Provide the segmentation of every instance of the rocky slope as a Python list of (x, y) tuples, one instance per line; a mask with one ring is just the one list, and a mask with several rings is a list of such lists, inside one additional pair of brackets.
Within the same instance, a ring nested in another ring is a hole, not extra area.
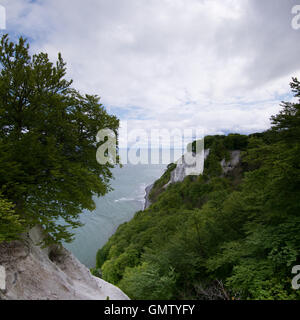
[[(171, 172), (171, 176), (169, 182), (163, 187), (165, 188), (170, 184), (178, 182), (182, 182), (187, 175), (185, 170), (189, 168), (189, 166), (184, 161), (180, 161), (177, 165), (175, 169)], [(223, 169), (223, 173), (226, 174), (231, 171), (240, 163), (241, 157), (241, 151), (239, 150), (235, 150), (230, 152), (230, 159), (227, 163), (225, 159), (223, 159), (220, 163)], [(144, 209), (145, 211), (151, 204), (151, 202), (149, 198), (149, 195), (154, 184), (152, 184), (146, 187), (146, 191)], [(207, 148), (204, 152), (204, 160), (206, 159), (210, 152), (211, 151)], [(202, 172), (203, 174), (203, 170), (202, 168)]]
[(83, 265), (68, 251), (62, 247), (54, 246), (43, 249), (38, 245), (42, 239), (42, 233), (40, 228), (36, 227), (24, 236), (24, 241), (16, 241), (9, 243), (0, 243), (0, 265), (5, 268), (6, 278), (5, 289), (0, 291), (0, 300), (95, 300), (127, 300), (129, 299), (121, 290), (99, 278), (92, 276), (88, 268)]
[(151, 204), (149, 197), (150, 192), (154, 184), (150, 184), (152, 185), (147, 186), (145, 190), (145, 199), (144, 206), (144, 210), (146, 210)]

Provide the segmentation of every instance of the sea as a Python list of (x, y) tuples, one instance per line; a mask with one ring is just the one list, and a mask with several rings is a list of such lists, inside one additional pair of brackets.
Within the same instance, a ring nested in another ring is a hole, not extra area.
[[(95, 267), (97, 251), (104, 245), (117, 229), (119, 225), (132, 219), (135, 213), (143, 209), (145, 200), (145, 188), (161, 177), (167, 166), (168, 165), (160, 157), (160, 164), (126, 164), (121, 168), (116, 166), (112, 171), (114, 178), (111, 182), (113, 190), (104, 196), (99, 198), (95, 198), (96, 209), (92, 212), (88, 211), (84, 211), (80, 216), (80, 220), (84, 225), (73, 230), (75, 240), (71, 243), (64, 243), (64, 246), (70, 251), (85, 265), (89, 268)], [(170, 162), (174, 161), (171, 154)], [(161, 154), (170, 151), (161, 151)]]

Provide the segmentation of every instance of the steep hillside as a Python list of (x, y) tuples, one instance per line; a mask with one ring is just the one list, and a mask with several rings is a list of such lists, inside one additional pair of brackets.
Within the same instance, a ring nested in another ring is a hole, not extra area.
[(203, 175), (184, 177), (183, 181), (171, 181), (177, 166), (172, 163), (161, 178), (155, 182), (149, 194), (152, 203), (147, 210), (138, 212), (131, 221), (120, 226), (115, 234), (97, 254), (97, 268), (101, 269), (102, 277), (106, 280), (117, 285), (133, 299), (299, 299), (299, 293), (291, 288), (291, 270), (293, 265), (299, 263), (300, 242), (299, 193), (299, 146), (296, 142), (285, 145), (282, 133), (274, 130), (249, 136), (235, 135), (206, 137), (205, 148), (210, 150), (205, 162)]

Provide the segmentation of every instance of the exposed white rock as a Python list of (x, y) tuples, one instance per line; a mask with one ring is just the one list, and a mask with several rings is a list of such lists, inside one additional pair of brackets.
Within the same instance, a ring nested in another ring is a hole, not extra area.
[(227, 163), (224, 158), (221, 162), (221, 164), (224, 174), (226, 174), (231, 171), (239, 164), (241, 157), (241, 151), (239, 150), (234, 150), (236, 151), (232, 151), (230, 155), (231, 155), (231, 157), (229, 161)]
[(152, 185), (147, 186), (145, 190), (145, 199), (144, 206), (143, 210), (146, 210), (151, 204), (151, 200), (150, 202), (149, 195), (151, 190), (154, 184), (150, 184)]
[[(162, 188), (166, 188), (171, 184), (178, 182), (182, 182), (188, 174), (188, 170), (193, 166), (188, 165), (184, 160), (185, 155), (184, 155), (177, 161), (177, 165), (176, 167), (171, 173), (170, 179), (169, 182)], [(239, 150), (235, 150), (230, 152), (230, 159), (227, 163), (225, 159), (221, 160), (221, 165), (223, 170), (223, 174), (226, 174), (234, 169), (239, 163), (241, 159), (241, 151)], [(144, 210), (148, 208), (151, 204), (149, 197), (150, 192), (154, 184), (147, 186), (146, 190)], [(204, 152), (204, 161), (210, 153), (210, 149), (205, 149)], [(204, 167), (203, 166), (198, 174), (202, 174), (203, 172)], [(198, 156), (201, 157), (201, 155)]]
[[(189, 170), (193, 171), (192, 170), (193, 166), (190, 165), (186, 163), (185, 159), (188, 158), (188, 154), (183, 155), (182, 158), (177, 161), (177, 166), (171, 173), (170, 181), (163, 187), (165, 188), (170, 184), (178, 182), (182, 182), (187, 175), (189, 174)], [(204, 167), (204, 163), (201, 163), (203, 154), (200, 153), (196, 155), (196, 160), (196, 161), (200, 163), (201, 168), (198, 169), (196, 173), (199, 175), (203, 173)], [(205, 160), (209, 154), (210, 150), (206, 149), (205, 151), (204, 149), (204, 159), (202, 160)], [(193, 155), (191, 156), (194, 157), (195, 155), (191, 153), (188, 153)]]
[(43, 249), (38, 245), (42, 238), (41, 228), (35, 227), (24, 238), (24, 242), (18, 241), (0, 244), (0, 265), (5, 268), (6, 274), (6, 290), (0, 290), (0, 299), (9, 300), (105, 300), (108, 298), (111, 300), (128, 300), (129, 298), (118, 288), (110, 284), (99, 278), (92, 276), (88, 268), (83, 265), (68, 251), (64, 248), (59, 248), (54, 246)]

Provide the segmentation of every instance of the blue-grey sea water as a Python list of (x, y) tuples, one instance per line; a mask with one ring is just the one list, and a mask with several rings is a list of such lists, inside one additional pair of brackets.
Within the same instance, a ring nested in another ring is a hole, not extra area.
[(97, 250), (103, 246), (113, 234), (120, 224), (130, 220), (136, 212), (143, 209), (145, 192), (146, 186), (151, 184), (161, 176), (166, 168), (167, 164), (150, 164), (144, 165), (140, 164), (136, 165), (128, 164), (121, 168), (117, 167), (113, 169), (113, 174), (115, 179), (111, 181), (111, 186), (115, 189), (103, 197), (95, 199), (96, 206), (96, 210), (92, 212), (83, 212), (80, 219), (85, 225), (74, 230), (75, 236), (75, 241), (69, 244), (64, 244), (66, 248), (70, 250), (83, 264), (90, 268), (95, 267), (96, 256)]

